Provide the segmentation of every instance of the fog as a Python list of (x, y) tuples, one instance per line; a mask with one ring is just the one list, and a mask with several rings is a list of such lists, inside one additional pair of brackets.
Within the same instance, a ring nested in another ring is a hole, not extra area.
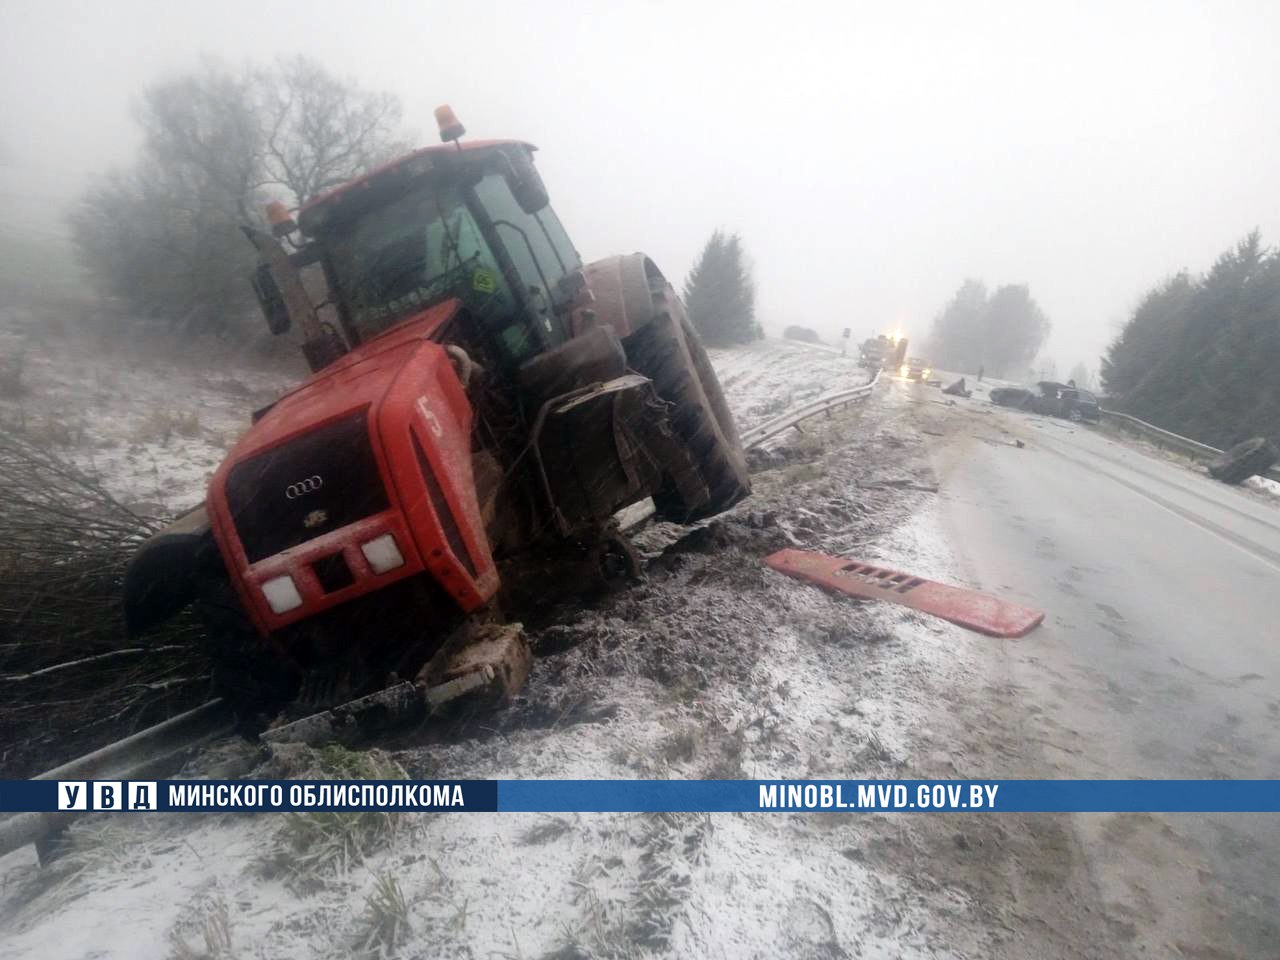
[(1280, 131), (1271, 101), (1279, 84), (1280, 7), (1272, 3), (1218, 3), (978, 4), (515, 3), (509, 4), (377, 3), (25, 3), (6, 0), (0, 8), (0, 180), (6, 228), (58, 234), (61, 209), (95, 173), (128, 161), (139, 140), (131, 110), (143, 85), (211, 56), (233, 64), (304, 52), (364, 84), (399, 94), (415, 139), (434, 142), (433, 106), (451, 102), (473, 136), (514, 136), (534, 141), (553, 201), (586, 259), (642, 248), (679, 282), (713, 227), (739, 231), (756, 265), (760, 319), (771, 334), (798, 322), (829, 336), (850, 325), (858, 337), (897, 326), (918, 337), (965, 277), (1027, 285), (1055, 325), (1046, 351), (1063, 371), (1082, 359), (1090, 366), (1143, 290), (1180, 268), (1205, 269), (1219, 252), (1256, 226), (1270, 242), (1280, 236)]

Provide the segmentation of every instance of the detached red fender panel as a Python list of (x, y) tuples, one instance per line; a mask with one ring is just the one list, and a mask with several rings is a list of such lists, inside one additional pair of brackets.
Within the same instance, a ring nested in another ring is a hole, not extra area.
[(940, 617), (958, 625), (993, 637), (1016, 638), (1024, 636), (1044, 620), (1044, 612), (1021, 606), (981, 592), (953, 586), (853, 560), (794, 549), (784, 549), (766, 557), (765, 564), (783, 573), (856, 598), (889, 601)]

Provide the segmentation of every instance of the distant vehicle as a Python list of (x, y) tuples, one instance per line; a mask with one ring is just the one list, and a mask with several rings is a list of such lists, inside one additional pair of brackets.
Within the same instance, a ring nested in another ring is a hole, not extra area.
[(927, 361), (919, 358), (908, 358), (899, 368), (899, 373), (905, 379), (923, 382), (927, 381), (932, 372)]
[(1095, 395), (1088, 391), (1072, 386), (1050, 381), (1039, 381), (1034, 388), (1014, 387), (1004, 387), (991, 390), (989, 396), (992, 402), (1000, 405), (1013, 407), (1044, 415), (1061, 417), (1076, 422), (1086, 421), (1097, 423), (1100, 419), (1100, 406)]
[(817, 332), (810, 328), (798, 325), (791, 325), (786, 327), (783, 333), (783, 338), (793, 340), (815, 344), (822, 344), (823, 342)]
[(890, 337), (884, 334), (868, 339), (859, 346), (859, 364), (873, 371), (883, 368), (894, 369), (903, 363), (908, 343), (905, 337)]

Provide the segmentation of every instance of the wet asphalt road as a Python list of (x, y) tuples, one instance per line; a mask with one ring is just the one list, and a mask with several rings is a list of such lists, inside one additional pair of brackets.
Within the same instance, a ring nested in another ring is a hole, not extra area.
[[(1106, 778), (1274, 778), (1280, 775), (1280, 507), (1180, 466), (1140, 452), (1093, 429), (994, 408), (977, 395), (951, 409), (933, 405), (938, 391), (895, 383), (929, 417), (942, 417), (948, 425), (935, 453), (941, 521), (966, 577), (980, 588), (1047, 610), (1045, 625), (1023, 640), (991, 643), (992, 671), (1001, 671), (1017, 694), (1013, 719), (1039, 747), (1037, 769), (1005, 770), (1008, 776)], [(1072, 821), (1118, 955), (1280, 956), (1280, 815), (1128, 815), (1078, 815)]]

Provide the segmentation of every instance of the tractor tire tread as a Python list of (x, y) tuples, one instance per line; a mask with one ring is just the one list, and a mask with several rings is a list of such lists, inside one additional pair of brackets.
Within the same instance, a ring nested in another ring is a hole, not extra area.
[(724, 396), (701, 342), (685, 318), (661, 313), (625, 339), (629, 364), (653, 381), (658, 396), (672, 405), (671, 422), (675, 434), (688, 448), (710, 494), (703, 503), (686, 503), (671, 483), (654, 495), (656, 513), (662, 518), (686, 523), (722, 512), (749, 494), (750, 482), (744, 453)]

